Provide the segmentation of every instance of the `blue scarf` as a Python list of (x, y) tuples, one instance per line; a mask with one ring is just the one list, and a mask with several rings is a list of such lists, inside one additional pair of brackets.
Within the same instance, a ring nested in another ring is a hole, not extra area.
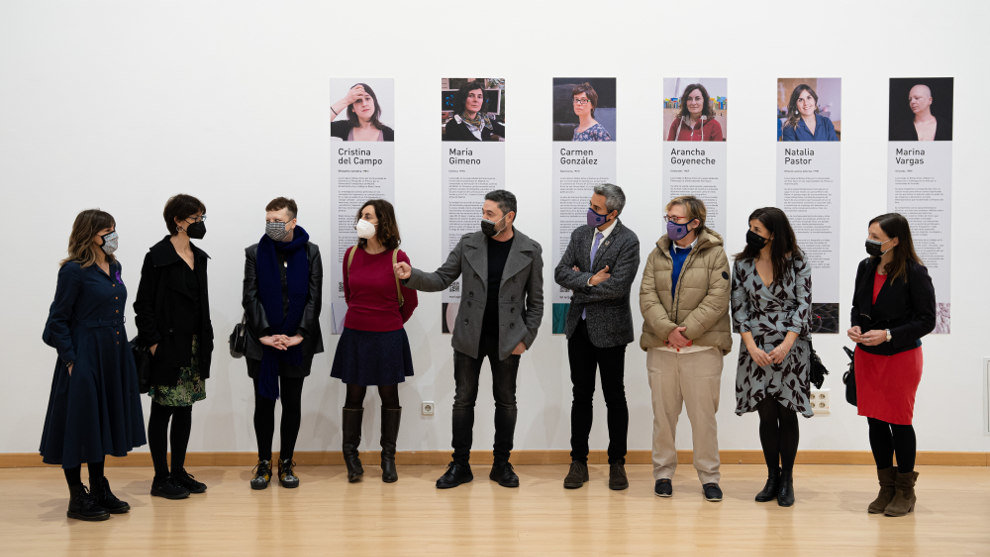
[[(275, 242), (266, 235), (258, 242), (256, 269), (258, 284), (258, 295), (264, 309), (269, 326), (269, 335), (281, 334), (292, 336), (296, 334), (303, 315), (309, 290), (309, 261), (306, 247), (310, 235), (300, 226), (295, 226), (291, 242)], [(302, 365), (302, 345), (295, 345), (284, 351), (263, 345), (259, 391), (263, 397), (273, 400), (279, 398), (278, 371), (280, 364)], [(285, 255), (288, 304), (288, 311), (283, 313), (283, 295), (278, 256), (279, 251)]]

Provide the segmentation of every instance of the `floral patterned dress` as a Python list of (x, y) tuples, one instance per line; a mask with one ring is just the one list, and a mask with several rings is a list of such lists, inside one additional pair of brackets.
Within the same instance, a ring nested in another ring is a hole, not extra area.
[(578, 132), (576, 128), (573, 134), (572, 141), (579, 142), (613, 141), (613, 139), (605, 127), (596, 122), (595, 124), (582, 132)]
[(755, 259), (737, 259), (734, 264), (731, 298), (733, 325), (740, 333), (748, 331), (752, 334), (756, 345), (768, 353), (785, 339), (788, 332), (797, 332), (799, 336), (782, 363), (763, 367), (757, 365), (745, 347), (741, 346), (739, 353), (736, 383), (736, 414), (754, 411), (759, 403), (768, 397), (775, 399), (783, 406), (810, 418), (813, 414), (810, 399), (810, 343), (809, 336), (812, 298), (811, 287), (811, 268), (805, 257), (792, 258), (793, 270), (774, 280), (768, 287), (756, 272)]

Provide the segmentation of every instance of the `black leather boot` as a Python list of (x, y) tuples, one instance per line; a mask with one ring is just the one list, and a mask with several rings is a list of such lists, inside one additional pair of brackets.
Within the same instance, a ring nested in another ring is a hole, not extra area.
[(396, 444), (400, 421), (401, 413), (401, 408), (382, 408), (381, 413), (382, 422), (381, 427), (381, 460), (382, 478), (383, 482), (390, 483), (397, 481), (397, 475), (395, 463)]
[(768, 470), (768, 477), (764, 487), (755, 497), (755, 501), (760, 502), (767, 502), (773, 500), (777, 497), (779, 489), (779, 483), (781, 471), (779, 467), (775, 467)]
[(106, 477), (102, 477), (98, 480), (92, 481), (92, 495), (98, 505), (104, 508), (109, 512), (113, 514), (119, 514), (128, 512), (130, 508), (129, 504), (117, 498), (111, 491), (108, 481)]
[(87, 521), (102, 521), (110, 518), (110, 513), (104, 508), (97, 503), (95, 499), (83, 484), (70, 487), (70, 499), (67, 511), (67, 517)]
[(777, 497), (778, 505), (784, 507), (789, 507), (793, 505), (795, 500), (793, 486), (793, 470), (785, 470), (781, 472), (779, 486), (779, 490)]
[(348, 481), (352, 483), (360, 481), (364, 471), (361, 463), (359, 457), (358, 447), (361, 439), (361, 427), (364, 409), (357, 409), (343, 408), (342, 415), (342, 452), (348, 474)]

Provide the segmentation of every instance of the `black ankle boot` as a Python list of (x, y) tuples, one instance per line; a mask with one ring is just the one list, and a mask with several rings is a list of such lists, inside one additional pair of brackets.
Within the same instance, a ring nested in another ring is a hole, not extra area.
[(395, 463), (396, 444), (400, 421), (401, 413), (401, 408), (392, 409), (390, 408), (382, 408), (381, 414), (382, 418), (381, 431), (381, 458), (382, 478), (383, 482), (390, 483), (397, 481), (397, 475)]
[(784, 507), (789, 507), (793, 505), (795, 500), (793, 485), (793, 478), (791, 470), (786, 470), (781, 472), (779, 491), (777, 497), (778, 505)]
[(97, 504), (113, 514), (119, 514), (128, 512), (130, 508), (129, 504), (117, 498), (111, 491), (108, 481), (106, 477), (102, 477), (98, 480), (91, 480), (92, 486), (92, 495)]
[(773, 500), (778, 497), (780, 474), (781, 474), (779, 466), (768, 470), (768, 477), (764, 487), (756, 496), (755, 499), (758, 502), (767, 502)]
[(110, 514), (106, 509), (99, 505), (84, 485), (80, 484), (70, 487), (70, 499), (66, 515), (70, 518), (87, 521), (102, 521), (110, 518)]
[(352, 483), (360, 481), (364, 471), (360, 461), (358, 449), (361, 437), (361, 427), (363, 416), (363, 408), (357, 409), (343, 408), (342, 415), (342, 452), (348, 474), (348, 481)]

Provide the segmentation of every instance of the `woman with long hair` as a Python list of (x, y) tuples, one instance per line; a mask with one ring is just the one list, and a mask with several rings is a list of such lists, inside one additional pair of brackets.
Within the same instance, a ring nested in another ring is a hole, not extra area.
[(899, 213), (887, 213), (870, 220), (866, 244), (867, 258), (860, 262), (857, 271), (848, 337), (857, 343), (854, 357), (858, 414), (867, 417), (870, 443), (876, 465), (880, 488), (878, 496), (868, 507), (868, 513), (902, 516), (912, 512), (916, 501), (915, 485), (918, 474), (914, 469), (916, 457), (916, 438), (912, 423), (915, 397), (922, 373), (921, 337), (931, 332), (936, 325), (936, 302), (934, 288), (928, 272), (915, 251), (908, 221)]
[(793, 91), (788, 102), (787, 119), (783, 126), (782, 136), (784, 141), (839, 141), (832, 121), (820, 113), (819, 98), (816, 92), (808, 84), (800, 84)]
[(401, 240), (393, 207), (387, 200), (377, 199), (366, 202), (358, 211), (355, 222), (359, 242), (347, 250), (343, 263), (343, 288), (348, 307), (330, 374), (346, 383), (346, 399), (342, 414), (342, 449), (350, 483), (360, 481), (363, 471), (358, 452), (363, 414), (363, 402), (368, 386), (377, 386), (381, 402), (381, 458), (382, 480), (387, 483), (396, 482), (395, 455), (401, 412), (397, 385), (413, 374), (411, 350), (403, 325), (410, 318), (418, 303), (416, 291), (399, 285), (393, 267), (398, 262), (409, 263), (409, 258), (399, 247)]
[(720, 124), (715, 118), (715, 113), (707, 89), (701, 83), (694, 83), (686, 86), (680, 98), (680, 109), (676, 117), (669, 127), (666, 139), (668, 141), (724, 141), (724, 135)]
[(774, 207), (765, 207), (751, 212), (744, 250), (735, 256), (732, 286), (732, 317), (744, 348), (739, 354), (736, 383), (736, 414), (758, 411), (760, 422), (759, 433), (768, 473), (767, 483), (755, 498), (759, 503), (777, 499), (778, 505), (788, 507), (794, 504), (793, 468), (799, 441), (798, 412), (808, 418), (813, 415), (810, 399), (810, 373), (811, 267), (797, 244), (795, 235), (784, 212)]
[[(78, 214), (72, 226), (67, 257), (61, 261), (55, 295), (43, 335), (43, 341), (58, 352), (40, 448), (44, 463), (61, 464), (70, 493), (67, 517), (91, 521), (108, 519), (111, 513), (126, 513), (131, 507), (114, 495), (104, 474), (105, 455), (124, 456), (133, 448), (145, 443), (137, 373), (124, 325), (124, 311), (127, 292), (121, 276), (122, 268), (114, 253), (119, 245), (114, 218), (103, 210), (89, 209)], [(81, 480), (81, 465), (87, 462), (90, 484), (89, 491)]]

